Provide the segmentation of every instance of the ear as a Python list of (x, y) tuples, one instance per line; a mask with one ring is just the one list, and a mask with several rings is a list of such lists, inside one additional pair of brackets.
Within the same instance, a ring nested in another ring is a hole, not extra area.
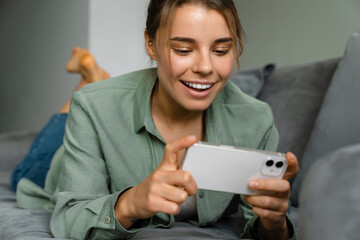
[(156, 61), (157, 60), (154, 46), (155, 43), (154, 42), (149, 36), (147, 31), (145, 28), (144, 35), (146, 51), (149, 57)]

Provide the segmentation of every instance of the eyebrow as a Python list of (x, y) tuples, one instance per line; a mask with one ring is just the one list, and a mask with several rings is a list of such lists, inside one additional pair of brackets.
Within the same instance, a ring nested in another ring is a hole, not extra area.
[(215, 43), (222, 43), (227, 42), (231, 42), (234, 40), (231, 38), (222, 38), (215, 40)]
[[(195, 40), (191, 38), (179, 37), (175, 37), (170, 39), (172, 41), (176, 41), (183, 42), (194, 43), (195, 41)], [(215, 40), (215, 43), (222, 43), (227, 42), (231, 42), (234, 40), (231, 38), (222, 38)]]
[(180, 37), (177, 37), (169, 39), (172, 41), (187, 42), (191, 43), (195, 42), (195, 40), (191, 38)]

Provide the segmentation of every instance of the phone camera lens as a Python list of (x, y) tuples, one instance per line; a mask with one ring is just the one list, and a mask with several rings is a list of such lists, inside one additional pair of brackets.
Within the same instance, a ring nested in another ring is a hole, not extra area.
[(271, 167), (274, 163), (274, 161), (270, 159), (271, 160), (267, 160), (266, 162), (266, 166)]
[(284, 163), (280, 161), (276, 163), (276, 167), (279, 168), (281, 168), (284, 164)]

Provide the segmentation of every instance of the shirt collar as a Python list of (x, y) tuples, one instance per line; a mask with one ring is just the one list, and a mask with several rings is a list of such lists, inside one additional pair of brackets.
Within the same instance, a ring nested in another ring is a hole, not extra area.
[[(155, 67), (150, 69), (142, 70), (139, 75), (140, 79), (138, 88), (136, 90), (134, 97), (134, 130), (137, 134), (143, 127), (150, 133), (157, 137), (164, 142), (162, 137), (156, 128), (155, 124), (152, 118), (151, 111), (151, 95), (156, 82), (157, 76), (157, 71)], [(219, 94), (214, 100), (214, 101), (205, 112), (206, 124), (206, 139), (204, 140), (214, 143), (220, 143), (221, 139), (217, 130), (218, 127), (215, 115), (218, 117), (222, 115), (217, 114), (214, 108), (214, 105), (218, 107), (222, 105), (223, 99), (223, 89)]]
[(148, 130), (153, 129), (155, 126), (152, 119), (151, 112), (151, 97), (152, 91), (156, 82), (157, 74), (156, 68), (150, 68), (152, 69), (141, 70), (139, 76), (140, 80), (134, 96), (134, 130), (137, 134), (144, 126)]

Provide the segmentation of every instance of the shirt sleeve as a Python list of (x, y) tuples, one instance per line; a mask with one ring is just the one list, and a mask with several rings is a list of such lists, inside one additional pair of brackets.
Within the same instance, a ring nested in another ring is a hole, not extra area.
[(110, 179), (101, 148), (101, 144), (92, 121), (85, 107), (81, 102), (81, 96), (76, 92), (73, 96), (69, 116), (66, 125), (64, 140), (65, 152), (64, 150), (63, 164), (57, 188), (51, 200), (55, 206), (50, 224), (51, 230), (55, 237), (78, 239), (124, 239), (129, 237), (137, 232), (151, 223), (152, 219), (148, 219), (139, 224), (129, 229), (124, 229), (115, 217), (114, 207), (117, 200), (121, 193), (127, 190), (131, 185), (117, 192), (110, 193)]
[[(240, 203), (240, 207), (243, 213), (243, 216), (246, 222), (243, 233), (242, 232), (241, 238), (260, 239), (259, 233), (259, 229), (263, 229), (261, 225), (261, 222), (258, 216), (253, 213), (251, 205), (247, 204), (241, 197)], [(271, 125), (266, 132), (258, 148), (259, 149), (269, 151), (276, 151), (279, 139), (279, 135), (277, 130), (273, 121)], [(296, 235), (295, 226), (289, 217), (289, 214), (291, 203), (289, 199), (289, 208), (287, 212), (287, 225), (289, 229), (289, 235), (291, 240), (296, 239)], [(260, 235), (261, 233), (263, 231), (260, 231)], [(269, 108), (270, 114), (271, 112)]]

